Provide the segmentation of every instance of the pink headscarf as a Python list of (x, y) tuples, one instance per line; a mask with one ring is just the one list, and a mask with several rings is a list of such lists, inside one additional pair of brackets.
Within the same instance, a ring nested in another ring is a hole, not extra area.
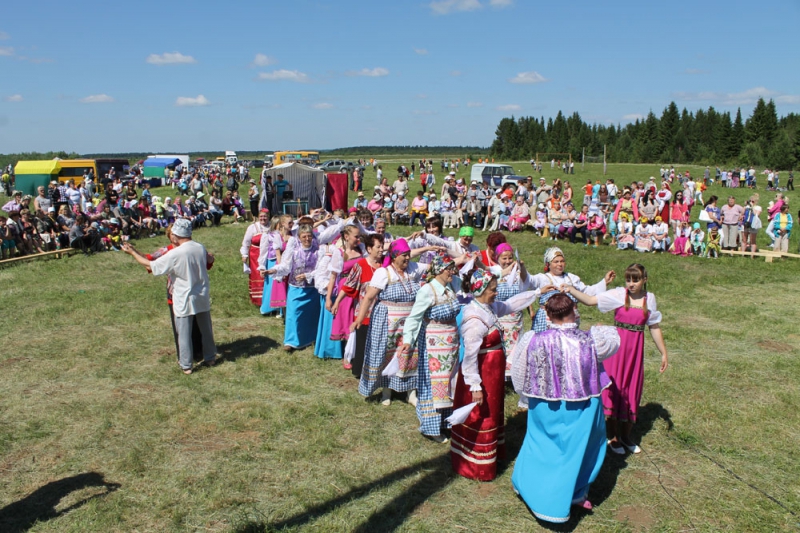
[(495, 249), (495, 257), (499, 257), (502, 253), (507, 252), (513, 252), (513, 248), (507, 243), (502, 243), (498, 245), (497, 245)]
[(390, 265), (394, 258), (404, 253), (410, 252), (410, 248), (408, 242), (403, 238), (399, 238), (390, 244), (388, 253), (384, 258), (382, 266), (385, 268)]

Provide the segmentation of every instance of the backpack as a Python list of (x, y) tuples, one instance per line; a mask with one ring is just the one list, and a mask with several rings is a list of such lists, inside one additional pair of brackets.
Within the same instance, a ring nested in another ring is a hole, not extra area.
[(229, 176), (226, 182), (226, 187), (229, 191), (233, 191), (236, 185), (235, 180), (233, 176)]
[(752, 208), (749, 205), (745, 210), (743, 217), (743, 223), (745, 228), (751, 228), (753, 222), (755, 218), (755, 214)]

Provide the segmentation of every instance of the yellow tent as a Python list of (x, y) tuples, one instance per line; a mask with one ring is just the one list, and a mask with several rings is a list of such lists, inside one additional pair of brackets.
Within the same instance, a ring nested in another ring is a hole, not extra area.
[(19, 161), (15, 167), (15, 188), (28, 195), (37, 196), (37, 186), (47, 186), (50, 181), (56, 179), (61, 168), (59, 160), (47, 160), (43, 161)]

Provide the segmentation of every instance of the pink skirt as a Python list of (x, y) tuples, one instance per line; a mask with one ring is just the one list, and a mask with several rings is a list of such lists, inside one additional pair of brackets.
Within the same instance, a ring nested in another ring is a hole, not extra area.
[(270, 306), (273, 308), (281, 308), (286, 307), (288, 280), (285, 279), (279, 282), (273, 278), (270, 295)]
[(355, 308), (355, 302), (350, 296), (344, 296), (339, 305), (337, 313), (334, 317), (332, 325), (330, 339), (336, 341), (347, 340), (349, 336), (350, 332), (349, 328), (355, 318), (354, 310)]

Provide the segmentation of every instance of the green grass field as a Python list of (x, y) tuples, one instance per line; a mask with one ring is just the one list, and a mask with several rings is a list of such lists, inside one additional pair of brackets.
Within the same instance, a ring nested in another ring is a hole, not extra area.
[[(516, 409), (517, 397), (509, 392), (506, 403), (510, 460), (493, 483), (472, 482), (451, 474), (447, 447), (421, 438), (413, 408), (398, 399), (389, 408), (358, 396), (356, 382), (338, 361), (317, 360), (310, 349), (288, 355), (281, 350), (283, 328), (279, 318), (263, 318), (249, 301), (238, 251), (246, 225), (226, 225), (194, 234), (218, 258), (211, 272), (212, 312), (221, 364), (186, 377), (178, 369), (165, 301), (165, 280), (153, 278), (121, 252), (34, 262), (0, 269), (2, 352), (0, 360), (0, 531), (95, 531), (536, 531), (542, 529), (510, 487), (513, 459), (525, 433), (525, 416)], [(648, 289), (657, 295), (671, 367), (660, 376), (657, 349), (648, 339), (642, 419), (635, 430), (646, 453), (624, 459), (609, 455), (589, 497), (596, 504), (593, 514), (574, 513), (567, 531), (796, 531), (800, 525), (800, 463), (796, 446), (800, 435), (800, 363), (797, 332), (800, 261), (725, 257), (713, 260), (565, 245), (567, 268), (593, 284), (611, 267), (619, 273), (631, 262), (643, 262), (650, 274)], [(538, 271), (547, 243), (529, 232), (509, 236), (530, 270)], [(620, 184), (657, 175), (657, 165), (609, 165), (609, 175)], [(602, 165), (576, 166), (575, 186), (602, 177)], [(583, 325), (613, 322), (613, 318), (582, 307)], [(161, 237), (135, 243), (143, 252), (165, 243)], [(713, 188), (709, 192), (724, 198), (732, 190)], [(733, 193), (741, 200), (751, 192), (740, 188)], [(761, 190), (762, 206), (774, 196)], [(408, 234), (408, 228), (389, 228), (394, 234)], [(545, 168), (544, 177), (564, 176)], [(375, 184), (370, 169), (364, 185)], [(383, 170), (398, 166), (387, 158)], [(527, 174), (527, 163), (513, 164)]]

